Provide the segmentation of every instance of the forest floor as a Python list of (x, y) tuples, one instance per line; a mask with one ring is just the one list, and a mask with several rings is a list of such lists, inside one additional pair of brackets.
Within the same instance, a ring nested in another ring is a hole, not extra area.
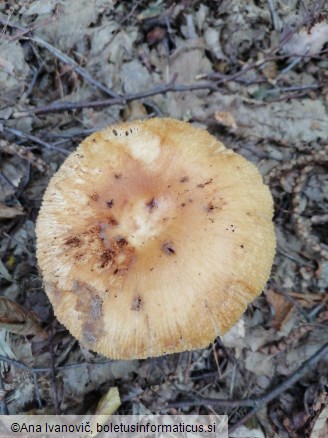
[[(0, 402), (3, 413), (76, 414), (96, 411), (102, 397), (111, 397), (116, 387), (120, 397), (118, 414), (170, 413), (228, 414), (232, 437), (328, 437), (328, 343), (328, 308), (327, 303), (328, 277), (328, 172), (328, 7), (326, 1), (292, 0), (147, 1), (83, 0), (9, 0), (0, 3), (0, 328)], [(263, 292), (248, 308), (240, 322), (227, 334), (205, 349), (144, 360), (111, 361), (83, 348), (56, 319), (42, 285), (35, 254), (35, 224), (44, 191), (51, 177), (67, 156), (86, 136), (112, 123), (154, 116), (178, 118), (207, 129), (227, 146), (256, 164), (271, 189), (274, 198), (277, 250), (271, 277)]]

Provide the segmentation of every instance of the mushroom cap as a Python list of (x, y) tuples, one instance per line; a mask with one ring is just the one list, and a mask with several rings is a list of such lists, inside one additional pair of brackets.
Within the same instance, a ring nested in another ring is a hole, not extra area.
[(235, 324), (251, 301), (261, 292), (269, 276), (275, 251), (272, 197), (256, 167), (238, 154), (225, 148), (223, 144), (204, 130), (176, 120), (156, 118), (111, 126), (86, 138), (68, 158), (51, 180), (45, 194), (37, 222), (37, 256), (45, 287), (57, 317), (85, 347), (114, 359), (144, 358), (204, 347)]

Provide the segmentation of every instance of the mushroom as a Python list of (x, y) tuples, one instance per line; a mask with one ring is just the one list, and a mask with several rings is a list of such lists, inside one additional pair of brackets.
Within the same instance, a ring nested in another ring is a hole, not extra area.
[(51, 180), (45, 194), (37, 222), (37, 256), (46, 291), (57, 317), (84, 346), (113, 359), (144, 358), (204, 347), (231, 328), (239, 319), (249, 303), (261, 292), (269, 276), (275, 251), (275, 238), (272, 220), (273, 204), (271, 195), (256, 167), (240, 155), (228, 149), (219, 141), (204, 130), (183, 122), (167, 118), (156, 118), (111, 126), (86, 138), (67, 159)]

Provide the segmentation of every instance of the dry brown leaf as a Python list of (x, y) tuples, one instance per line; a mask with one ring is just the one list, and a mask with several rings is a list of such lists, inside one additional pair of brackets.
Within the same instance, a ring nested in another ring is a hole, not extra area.
[(276, 62), (266, 62), (261, 70), (264, 75), (267, 79), (272, 80), (276, 78), (278, 74), (278, 67)]
[(310, 438), (323, 438), (328, 436), (328, 406), (324, 408), (315, 422), (311, 433)]
[(26, 81), (30, 71), (29, 66), (25, 59), (25, 54), (21, 44), (17, 41), (10, 42), (0, 38), (0, 87), (1, 91), (0, 108), (4, 108), (8, 107), (8, 102), (15, 102), (15, 100), (20, 98), (26, 85)]
[(228, 58), (225, 55), (222, 50), (220, 39), (220, 30), (216, 28), (214, 28), (208, 27), (204, 33), (204, 39), (207, 46), (214, 54), (217, 59), (220, 60), (224, 60)]
[(179, 82), (187, 84), (192, 84), (199, 75), (208, 74), (212, 72), (212, 66), (205, 54), (206, 47), (202, 39), (196, 39), (194, 40), (180, 41), (176, 51), (170, 56), (169, 63), (169, 77), (173, 77), (176, 73)]
[(315, 24), (310, 30), (303, 28), (298, 32), (294, 34), (290, 40), (285, 44), (283, 48), (285, 52), (291, 55), (303, 55), (305, 54), (310, 56), (315, 55), (319, 53), (326, 42), (328, 42), (328, 22), (323, 22)]
[(228, 128), (235, 129), (237, 128), (237, 125), (234, 117), (230, 112), (220, 111), (216, 111), (215, 114), (215, 118), (218, 123)]
[(324, 311), (320, 313), (317, 319), (317, 323), (320, 324), (322, 324), (326, 322), (327, 320), (328, 322), (328, 311)]
[(124, 107), (123, 112), (123, 118), (125, 121), (142, 119), (147, 117), (147, 111), (143, 103), (139, 101), (136, 100), (131, 102)]
[(243, 319), (240, 319), (228, 332), (221, 337), (222, 344), (229, 348), (235, 348), (240, 350), (236, 352), (237, 357), (238, 357), (241, 351), (244, 346), (245, 340), (245, 323)]
[(266, 298), (274, 312), (274, 316), (271, 322), (271, 326), (276, 329), (280, 331), (290, 318), (292, 314), (294, 307), (286, 298), (281, 295), (277, 293), (272, 289), (269, 289), (266, 293)]
[(146, 39), (147, 37), (147, 42), (149, 45), (153, 45), (163, 40), (166, 35), (166, 29), (165, 29), (162, 27), (157, 26), (153, 28), (147, 33)]
[(0, 58), (0, 69), (4, 70), (8, 75), (14, 75), (14, 67), (12, 63), (1, 57)]
[(22, 209), (23, 208), (17, 207), (9, 207), (4, 204), (0, 203), (0, 220), (2, 219), (6, 219), (13, 218), (19, 215), (23, 215), (25, 214)]
[(270, 355), (258, 352), (247, 351), (246, 353), (245, 368), (249, 371), (253, 373), (258, 376), (265, 376), (270, 378), (270, 379), (274, 377), (275, 371), (275, 366), (273, 357)]
[[(237, 134), (247, 139), (247, 141), (254, 140), (258, 141), (262, 139), (280, 141), (284, 144), (291, 146), (300, 142), (309, 143), (321, 139), (326, 141), (327, 137), (328, 121), (328, 117), (326, 109), (322, 100), (317, 99), (313, 100), (306, 98), (299, 100), (295, 99), (291, 101), (278, 101), (266, 104), (260, 103), (254, 99), (248, 99), (244, 98), (240, 95), (226, 95), (220, 92), (216, 92), (206, 98), (207, 108), (202, 107), (203, 102), (189, 103), (189, 108), (192, 115), (198, 114), (204, 119), (211, 116), (217, 111), (224, 111), (229, 112), (234, 116), (237, 126)], [(315, 120), (318, 127), (314, 132), (311, 127)]]
[[(42, 5), (41, 14), (38, 10), (38, 15), (34, 22), (36, 29), (33, 34), (52, 44), (53, 42), (58, 49), (66, 53), (80, 40), (85, 36), (86, 31), (92, 22), (93, 24), (97, 19), (98, 7), (97, 2), (91, 2), (87, 0), (72, 0), (68, 2), (64, 0), (56, 0), (56, 2), (48, 1), (42, 1)], [(33, 15), (34, 11), (40, 8), (32, 2), (24, 2), (31, 4), (24, 7), (23, 11)], [(52, 10), (55, 3), (58, 9), (60, 18), (44, 24), (52, 15)], [(108, 1), (108, 8), (110, 6)]]
[(321, 304), (326, 303), (324, 302), (328, 300), (328, 296), (318, 293), (313, 293), (315, 292), (308, 293), (290, 292), (289, 295), (294, 298), (296, 298), (300, 305), (304, 308), (311, 308), (315, 305), (317, 304)]
[(145, 67), (137, 60), (133, 60), (130, 62), (123, 63), (120, 74), (120, 78), (122, 82), (124, 91), (128, 93), (133, 93), (136, 89), (140, 91), (147, 90), (152, 82), (151, 76), (146, 67)]
[(0, 297), (0, 327), (9, 331), (16, 334), (23, 335), (34, 334), (47, 336), (45, 332), (40, 325), (41, 322), (38, 316), (33, 312), (24, 308), (18, 304), (14, 301), (6, 297)]

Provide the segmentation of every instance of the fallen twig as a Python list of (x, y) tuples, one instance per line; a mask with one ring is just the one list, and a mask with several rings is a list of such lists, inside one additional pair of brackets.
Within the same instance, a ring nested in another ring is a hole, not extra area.
[(286, 379), (270, 391), (258, 397), (239, 400), (204, 398), (196, 398), (192, 400), (186, 400), (167, 403), (166, 407), (177, 408), (185, 408), (202, 405), (206, 406), (230, 408), (243, 407), (252, 407), (251, 411), (244, 416), (239, 422), (229, 428), (229, 432), (231, 432), (243, 424), (259, 410), (263, 408), (264, 406), (287, 390), (297, 382), (325, 356), (328, 352), (328, 341), (314, 354), (308, 359)]
[(38, 37), (24, 37), (24, 35), (28, 34), (38, 27), (43, 26), (49, 22), (55, 21), (56, 17), (49, 20), (34, 27), (29, 28), (25, 28), (19, 25), (13, 24), (9, 22), (9, 20), (0, 19), (0, 24), (21, 30), (19, 34), (6, 38), (10, 41), (12, 41), (23, 37), (29, 40), (46, 49), (53, 55), (61, 61), (66, 64), (70, 65), (73, 69), (76, 72), (85, 79), (88, 83), (104, 92), (106, 94), (112, 97), (118, 97), (120, 96), (95, 79), (82, 67), (72, 59), (61, 51), (45, 41)]
[[(31, 373), (47, 373), (52, 371), (52, 367), (31, 367), (17, 360), (1, 355), (0, 356), (0, 361), (2, 361), (16, 367), (17, 368), (25, 370)], [(93, 363), (85, 362), (69, 364), (58, 366), (56, 366), (56, 370), (64, 370), (82, 367), (85, 366), (90, 366), (107, 365), (113, 361), (111, 360), (106, 360), (102, 362), (95, 362)]]
[(78, 65), (75, 61), (55, 47), (40, 38), (36, 37), (30, 37), (29, 40), (45, 48), (53, 55), (61, 61), (66, 64), (70, 65), (74, 71), (84, 78), (85, 80), (93, 86), (99, 89), (109, 96), (114, 98), (118, 98), (120, 96), (95, 79), (82, 67)]
[(4, 25), (6, 27), (8, 26), (15, 29), (20, 30), (20, 32), (12, 36), (3, 35), (8, 41), (14, 41), (21, 38), (28, 33), (33, 31), (41, 27), (43, 27), (57, 19), (57, 15), (54, 16), (40, 23), (38, 23), (30, 27), (26, 28), (20, 25), (16, 24), (9, 23), (9, 18), (6, 20), (0, 19), (0, 24)]
[[(142, 92), (126, 94), (111, 98), (87, 101), (73, 102), (58, 102), (43, 106), (29, 109), (25, 111), (17, 111), (12, 114), (13, 118), (20, 118), (27, 117), (33, 114), (38, 115), (67, 111), (80, 110), (80, 109), (89, 108), (99, 109), (116, 105), (124, 105), (132, 101), (146, 98), (161, 94), (165, 94), (169, 92), (184, 92), (204, 90), (213, 91), (218, 91), (220, 85), (230, 81), (237, 81), (239, 77), (248, 71), (269, 61), (267, 58), (265, 61), (257, 62), (232, 75), (221, 77), (215, 81), (210, 81), (191, 84), (176, 84), (174, 79), (166, 84), (156, 86), (151, 89)], [(320, 89), (322, 86), (318, 84), (307, 86), (296, 86), (279, 89), (268, 90), (268, 92), (303, 91), (314, 89)], [(214, 74), (205, 76), (210, 79), (215, 78)]]
[(276, 7), (275, 2), (274, 0), (268, 0), (268, 4), (270, 12), (274, 30), (278, 32), (280, 32), (281, 31), (282, 23), (276, 11)]
[(160, 94), (165, 94), (169, 92), (182, 92), (202, 90), (217, 91), (218, 88), (216, 83), (210, 82), (188, 85), (184, 84), (175, 84), (172, 80), (167, 84), (157, 86), (147, 91), (128, 94), (120, 97), (93, 101), (71, 102), (60, 102), (30, 109), (23, 111), (13, 113), (13, 118), (18, 118), (30, 116), (31, 114), (38, 115), (72, 110), (76, 110), (86, 108), (102, 108), (114, 105), (123, 105), (129, 102), (140, 99)]
[(66, 150), (55, 145), (50, 144), (31, 134), (26, 133), (17, 129), (5, 127), (4, 125), (3, 129), (4, 131), (12, 134), (20, 138), (26, 139), (31, 141), (44, 147), (50, 150), (54, 150), (58, 152), (62, 153), (66, 155), (69, 155), (69, 151)]

